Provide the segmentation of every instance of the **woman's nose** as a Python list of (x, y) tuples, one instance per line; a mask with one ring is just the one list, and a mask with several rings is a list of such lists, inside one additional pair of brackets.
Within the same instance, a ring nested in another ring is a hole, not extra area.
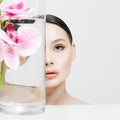
[(53, 61), (50, 53), (49, 52), (47, 53), (46, 51), (46, 66), (53, 65)]
[(52, 62), (46, 62), (46, 66), (52, 65), (54, 63)]

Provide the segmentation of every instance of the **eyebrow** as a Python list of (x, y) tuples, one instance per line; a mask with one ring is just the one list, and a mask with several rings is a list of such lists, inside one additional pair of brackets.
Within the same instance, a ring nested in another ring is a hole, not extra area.
[(62, 41), (66, 41), (63, 39), (57, 39), (53, 41), (52, 42), (52, 43), (56, 43)]

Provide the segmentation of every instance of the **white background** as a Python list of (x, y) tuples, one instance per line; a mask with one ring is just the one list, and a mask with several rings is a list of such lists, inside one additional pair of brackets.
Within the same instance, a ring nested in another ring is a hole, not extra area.
[(67, 84), (67, 88), (70, 93), (75, 96), (81, 99), (88, 101), (89, 103), (98, 104), (116, 104), (120, 103), (120, 92), (119, 94), (120, 88), (120, 0), (46, 0), (46, 13), (53, 14), (63, 19), (71, 29), (73, 35), (74, 41), (76, 44), (76, 59), (73, 64), (70, 76), (68, 77)]

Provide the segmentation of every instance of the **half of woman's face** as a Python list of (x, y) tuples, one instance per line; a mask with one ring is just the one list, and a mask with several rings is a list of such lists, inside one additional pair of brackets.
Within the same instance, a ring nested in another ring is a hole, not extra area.
[(70, 71), (71, 63), (74, 58), (75, 50), (75, 46), (70, 44), (69, 37), (68, 37), (66, 32), (60, 27), (54, 24), (46, 23), (46, 86), (49, 87), (54, 87), (60, 84), (65, 80), (68, 75)]

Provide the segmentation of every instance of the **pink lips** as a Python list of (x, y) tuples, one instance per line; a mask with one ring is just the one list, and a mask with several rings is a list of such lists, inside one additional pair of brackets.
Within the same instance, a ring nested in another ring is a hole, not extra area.
[(46, 75), (45, 75), (47, 79), (54, 79), (56, 76), (57, 78), (58, 72), (56, 71), (46, 71)]

